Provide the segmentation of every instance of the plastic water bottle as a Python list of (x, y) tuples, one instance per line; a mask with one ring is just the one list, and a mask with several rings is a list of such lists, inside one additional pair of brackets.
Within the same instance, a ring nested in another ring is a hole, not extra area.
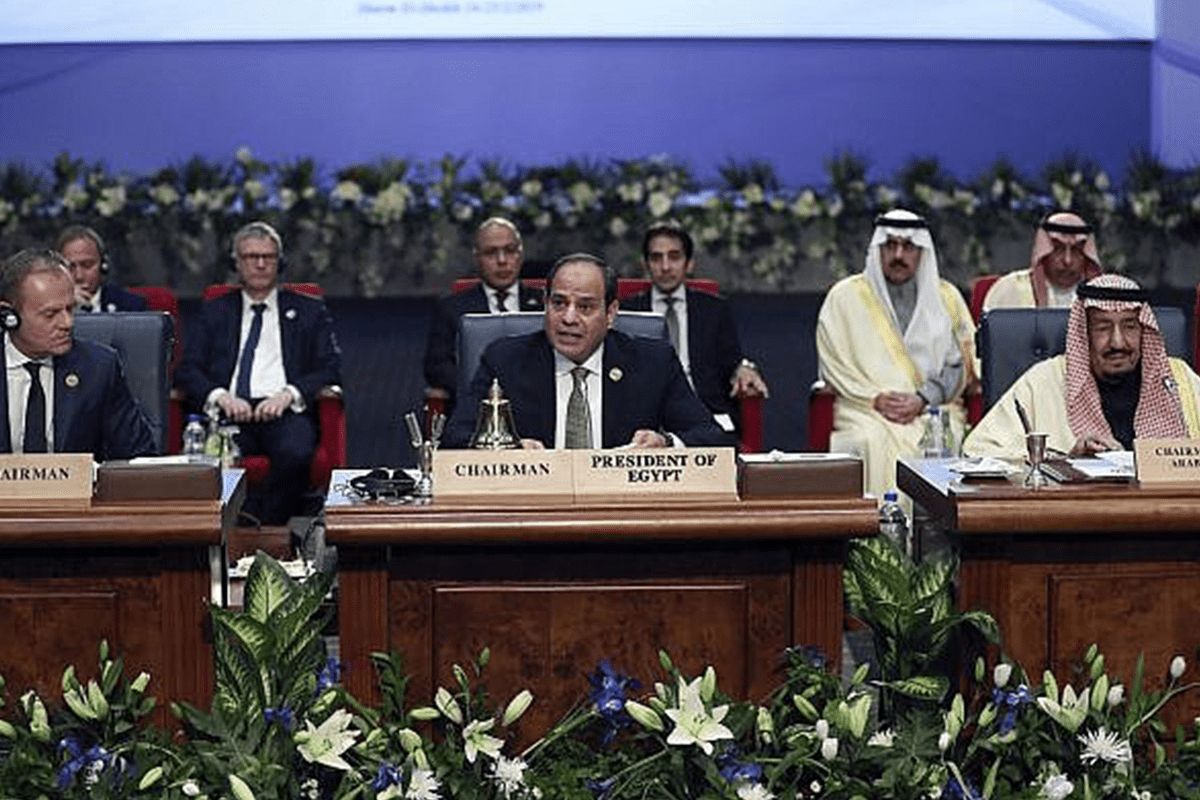
[(183, 454), (190, 456), (201, 456), (205, 454), (206, 431), (201, 414), (189, 415), (183, 434)]
[(884, 501), (879, 510), (879, 518), (880, 532), (894, 541), (904, 553), (909, 553), (908, 530), (908, 521), (904, 509), (898, 502), (898, 496), (896, 490), (889, 490), (884, 495)]
[(925, 419), (925, 427), (920, 442), (921, 453), (924, 458), (938, 458), (946, 456), (944, 422), (940, 407), (933, 406), (928, 409)]

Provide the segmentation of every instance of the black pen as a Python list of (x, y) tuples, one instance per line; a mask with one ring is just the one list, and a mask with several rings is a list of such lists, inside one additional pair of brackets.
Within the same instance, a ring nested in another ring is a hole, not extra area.
[(1025, 411), (1019, 400), (1014, 397), (1015, 408), (1025, 432), (1027, 434), (1032, 433), (1032, 427)]

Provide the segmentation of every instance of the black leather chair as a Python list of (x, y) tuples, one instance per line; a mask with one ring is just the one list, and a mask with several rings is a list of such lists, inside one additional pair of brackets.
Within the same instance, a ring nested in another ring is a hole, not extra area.
[[(484, 350), (490, 343), (502, 337), (528, 334), (543, 329), (545, 316), (543, 312), (515, 312), (504, 314), (467, 314), (460, 317), (458, 343), (458, 396), (465, 397)], [(668, 336), (665, 320), (661, 315), (647, 312), (618, 312), (613, 328), (628, 335), (667, 340)]]
[(126, 379), (132, 394), (141, 404), (150, 423), (160, 453), (167, 452), (167, 422), (169, 418), (169, 372), (174, 348), (175, 330), (171, 315), (162, 312), (161, 311), (80, 314), (75, 317), (74, 331), (76, 337), (106, 344), (117, 350), (123, 360)]
[[(977, 333), (977, 344), (982, 366), (982, 393), (984, 412), (1004, 393), (1020, 375), (1036, 362), (1064, 352), (1069, 309), (995, 309), (983, 315)], [(1175, 307), (1163, 307), (1154, 309), (1168, 354), (1175, 357), (1187, 358), (1189, 354), (1187, 320), (1182, 310)]]

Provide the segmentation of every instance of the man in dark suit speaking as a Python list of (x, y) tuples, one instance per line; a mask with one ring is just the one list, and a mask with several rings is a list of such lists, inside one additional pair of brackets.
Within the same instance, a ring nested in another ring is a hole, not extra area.
[(239, 425), (238, 445), (244, 455), (268, 455), (272, 469), (261, 492), (250, 493), (244, 509), (265, 524), (281, 525), (300, 510), (317, 441), (317, 425), (314, 414), (316, 394), (324, 385), (340, 383), (341, 357), (325, 302), (277, 286), (283, 250), (280, 235), (266, 222), (251, 222), (234, 234), (232, 254), (242, 288), (204, 303), (198, 321), (187, 338), (184, 358), (175, 377), (192, 407), (206, 412), (215, 409)]
[(456, 408), (444, 437), (447, 447), (466, 447), (473, 432), (478, 405), (496, 378), (511, 404), (517, 432), (526, 448), (664, 447), (677, 441), (694, 446), (718, 446), (732, 444), (693, 392), (669, 343), (628, 336), (611, 329), (618, 311), (616, 274), (598, 257), (581, 253), (561, 257), (548, 274), (544, 331), (495, 341), (485, 350), (467, 396)]
[(7, 421), (0, 428), (0, 453), (35, 453), (56, 452), (91, 453), (99, 461), (155, 454), (156, 448), (149, 421), (129, 390), (118, 353), (103, 344), (73, 338), (75, 295), (73, 281), (66, 260), (51, 250), (23, 250), (6, 261), (0, 273), (0, 327), (4, 328), (3, 365), (8, 390), (0, 396), (0, 419)]

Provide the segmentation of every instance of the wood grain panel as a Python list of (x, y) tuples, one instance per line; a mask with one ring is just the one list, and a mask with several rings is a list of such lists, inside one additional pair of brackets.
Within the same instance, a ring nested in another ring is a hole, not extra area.
[[(537, 699), (523, 727), (544, 732), (571, 706), (586, 697), (589, 688), (586, 677), (602, 659), (609, 659), (620, 672), (639, 678), (646, 687), (663, 677), (657, 653), (665, 649), (684, 674), (697, 675), (710, 663), (716, 668), (722, 690), (743, 697), (747, 690), (749, 627), (749, 586), (740, 584), (574, 586), (510, 587), (506, 586), (440, 587), (434, 591), (433, 653), (441, 685), (454, 687), (450, 664), (467, 664), (487, 645), (492, 655), (486, 672), (488, 685), (512, 692), (529, 687)], [(509, 697), (496, 697), (496, 703), (508, 702)]]
[[(81, 681), (95, 677), (97, 672), (97, 644), (105, 638), (115, 645), (120, 641), (119, 599), (116, 591), (98, 592), (67, 588), (57, 591), (49, 587), (32, 593), (7, 584), (0, 587), (0, 629), (10, 633), (0, 638), (0, 674), (4, 675), (9, 694), (14, 697), (33, 687), (43, 697), (60, 697), (62, 671), (68, 665), (75, 665)], [(47, 665), (55, 665), (55, 669), (46, 669)]]

